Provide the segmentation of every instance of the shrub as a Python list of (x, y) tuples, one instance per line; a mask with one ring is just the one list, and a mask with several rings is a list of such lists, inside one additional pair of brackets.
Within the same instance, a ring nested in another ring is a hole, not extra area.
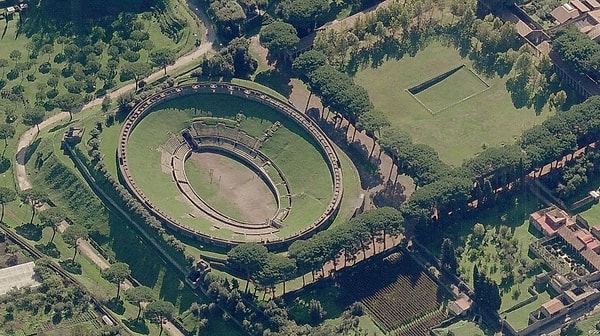
[(24, 86), (19, 84), (20, 85), (16, 85), (11, 88), (11, 92), (16, 95), (21, 94), (25, 91), (25, 90)]
[(7, 74), (7, 78), (10, 80), (14, 80), (14, 79), (18, 78), (19, 74), (20, 73), (18, 69), (13, 69)]
[(46, 63), (42, 63), (38, 68), (38, 71), (43, 74), (49, 73), (52, 68), (50, 63), (48, 62), (44, 62)]
[(309, 303), (309, 314), (311, 318), (314, 322), (321, 322), (327, 313), (323, 308), (319, 300), (312, 299)]
[(58, 64), (63, 63), (66, 59), (66, 57), (64, 53), (58, 53), (54, 58), (54, 62)]

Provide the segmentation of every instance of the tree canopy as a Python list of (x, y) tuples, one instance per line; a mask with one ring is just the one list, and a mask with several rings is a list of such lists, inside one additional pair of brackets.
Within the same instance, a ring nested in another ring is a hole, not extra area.
[(165, 75), (167, 74), (166, 70), (167, 66), (175, 63), (176, 58), (176, 54), (172, 49), (166, 48), (163, 48), (150, 52), (149, 58), (152, 63), (163, 68)]
[[(8, 146), (7, 139), (11, 139), (14, 137), (15, 133), (15, 128), (13, 125), (9, 124), (0, 124), (0, 139), (4, 140), (5, 142), (5, 147), (7, 147)], [(4, 156), (4, 151), (2, 155)]]
[(496, 282), (478, 270), (477, 266), (474, 266), (473, 274), (473, 278), (475, 297), (475, 301), (479, 304), (492, 310), (495, 311), (499, 310), (501, 305), (501, 298), (499, 288)]
[(74, 260), (76, 256), (78, 244), (80, 239), (85, 240), (87, 239), (89, 234), (87, 228), (79, 224), (75, 224), (69, 226), (62, 234), (63, 239), (66, 244), (74, 248), (74, 254), (72, 259)]
[(302, 32), (305, 34), (315, 29), (318, 22), (320, 22), (320, 18), (329, 11), (330, 5), (329, 1), (325, 0), (287, 0), (280, 2), (277, 8), (277, 13), (282, 17), (284, 21), (289, 23), (294, 26), (297, 30)]
[(265, 246), (255, 243), (239, 244), (227, 253), (227, 260), (232, 268), (241, 270), (244, 274), (247, 280), (245, 291), (247, 292), (249, 280), (259, 272), (267, 261), (268, 255), (268, 251)]
[(117, 290), (116, 299), (119, 300), (120, 288), (121, 283), (125, 281), (131, 274), (131, 271), (128, 264), (121, 262), (116, 262), (118, 263), (111, 264), (109, 268), (103, 269), (101, 272), (102, 277), (107, 280), (117, 285)]
[(44, 119), (45, 115), (45, 112), (42, 107), (37, 106), (30, 109), (26, 110), (24, 114), (23, 115), (23, 123), (28, 126), (34, 126), (34, 124), (37, 128), (38, 133), (39, 131), (39, 124), (41, 124)]
[(560, 54), (562, 59), (567, 66), (571, 66), (574, 70), (582, 74), (587, 74), (596, 79), (600, 79), (600, 68), (599, 64), (600, 56), (600, 45), (584, 33), (582, 33), (575, 29), (563, 28), (558, 28), (553, 35), (552, 46), (554, 50)]
[(17, 193), (12, 189), (4, 187), (0, 187), (0, 201), (1, 209), (0, 222), (2, 222), (3, 221), (5, 204), (9, 203), (15, 200), (17, 195)]
[(50, 243), (52, 243), (56, 233), (59, 224), (67, 218), (66, 212), (63, 208), (57, 207), (50, 207), (40, 213), (39, 218), (41, 224), (46, 227), (50, 227), (53, 231), (53, 234), (51, 238)]
[(138, 314), (136, 318), (140, 317), (142, 310), (142, 303), (149, 303), (157, 300), (157, 296), (153, 289), (143, 285), (128, 289), (125, 293), (125, 298), (126, 296), (127, 301), (138, 306)]
[(327, 58), (325, 54), (320, 51), (313, 49), (301, 53), (293, 62), (292, 68), (295, 74), (300, 78), (307, 81), (309, 77), (310, 79), (310, 74), (317, 69), (327, 64)]
[(163, 320), (172, 320), (176, 312), (174, 305), (170, 302), (161, 300), (157, 300), (152, 302), (147, 305), (145, 311), (145, 315), (156, 323), (160, 326), (160, 331), (159, 335), (161, 335), (163, 331)]
[(291, 53), (294, 51), (299, 40), (296, 29), (291, 24), (280, 21), (275, 21), (262, 27), (260, 31), (260, 42), (268, 49), (270, 54), (275, 58), (281, 60), (285, 53)]

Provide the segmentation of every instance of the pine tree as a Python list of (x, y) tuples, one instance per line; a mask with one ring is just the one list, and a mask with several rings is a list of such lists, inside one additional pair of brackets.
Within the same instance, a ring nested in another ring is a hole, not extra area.
[(443, 241), (441, 249), (442, 249), (442, 256), (441, 258), (442, 266), (448, 268), (452, 273), (456, 273), (458, 266), (457, 260), (454, 247), (452, 242), (449, 238), (445, 238)]

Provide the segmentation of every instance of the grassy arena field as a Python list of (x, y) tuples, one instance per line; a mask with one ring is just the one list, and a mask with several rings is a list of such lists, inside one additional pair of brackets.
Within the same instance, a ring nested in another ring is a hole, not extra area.
[(294, 196), (292, 210), (279, 234), (285, 236), (302, 229), (321, 215), (331, 197), (331, 176), (320, 152), (316, 150), (315, 145), (305, 132), (297, 125), (285, 119), (277, 112), (257, 103), (230, 96), (206, 95), (204, 96), (190, 96), (167, 102), (155, 108), (155, 112), (145, 117), (132, 133), (129, 142), (129, 165), (137, 184), (152, 201), (183, 224), (225, 238), (231, 238), (233, 233), (226, 230), (211, 231), (212, 224), (200, 218), (193, 218), (188, 215), (190, 208), (186, 203), (179, 201), (182, 197), (168, 174), (161, 171), (159, 146), (165, 143), (169, 137), (167, 130), (175, 134), (187, 126), (189, 120), (200, 115), (201, 111), (208, 112), (215, 117), (227, 117), (232, 118), (239, 113), (243, 113), (247, 117), (241, 123), (241, 128), (247, 133), (253, 136), (260, 136), (277, 120), (281, 121), (283, 126), (279, 128), (271, 138), (264, 143), (261, 150), (275, 162), (285, 173)]
[[(473, 66), (470, 61), (461, 57), (455, 49), (444, 45), (440, 42), (435, 41), (412, 57), (406, 56), (399, 60), (388, 60), (376, 68), (365, 68), (358, 71), (354, 78), (356, 83), (366, 88), (375, 106), (387, 115), (393, 126), (399, 127), (410, 133), (414, 142), (428, 144), (437, 150), (442, 160), (453, 165), (460, 165), (463, 161), (482, 151), (482, 145), (499, 145), (503, 143), (512, 143), (525, 130), (547, 118), (551, 113), (545, 110), (538, 117), (532, 109), (516, 109), (511, 102), (510, 94), (505, 90), (506, 77), (483, 78), (491, 86), (488, 90), (435, 115), (431, 114), (405, 90), (463, 64), (469, 67)], [(439, 92), (425, 99), (431, 103), (445, 100), (445, 96), (450, 94), (450, 89), (442, 81), (435, 90)], [(459, 86), (464, 90), (470, 86)], [(465, 90), (462, 95), (468, 96)], [(454, 91), (455, 86), (449, 86)], [(428, 89), (421, 93), (426, 94)], [(447, 79), (452, 80), (452, 76)]]

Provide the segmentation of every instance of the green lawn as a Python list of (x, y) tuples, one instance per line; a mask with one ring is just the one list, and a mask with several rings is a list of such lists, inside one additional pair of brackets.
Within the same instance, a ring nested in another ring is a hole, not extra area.
[[(413, 57), (406, 56), (398, 60), (388, 60), (378, 67), (359, 69), (354, 78), (356, 83), (366, 88), (375, 106), (387, 115), (393, 126), (402, 128), (412, 136), (415, 143), (425, 143), (437, 150), (442, 160), (453, 165), (459, 165), (465, 160), (482, 151), (482, 145), (496, 145), (512, 143), (520, 136), (523, 131), (541, 122), (552, 114), (545, 110), (538, 117), (532, 109), (516, 109), (513, 105), (509, 94), (505, 88), (506, 76), (502, 78), (497, 77), (484, 79), (491, 86), (488, 90), (459, 104), (453, 106), (436, 115), (432, 115), (405, 90), (412, 87), (462, 64), (472, 68), (470, 60), (461, 58), (456, 50), (434, 41), (427, 47), (419, 52)], [(427, 98), (430, 104), (445, 105), (435, 97)], [(455, 86), (442, 84), (447, 92), (443, 96), (450, 95), (450, 89), (454, 90)], [(458, 92), (463, 92), (462, 86)]]
[[(153, 288), (158, 296), (174, 303), (179, 313), (186, 311), (194, 301), (202, 302), (205, 298), (197, 297), (183, 282), (179, 277), (179, 273), (168, 266), (127, 226), (123, 224), (126, 220), (108, 209), (105, 213), (97, 213), (97, 217), (101, 218), (106, 221), (109, 228), (108, 236), (102, 244), (111, 259), (125, 262), (129, 264), (132, 271), (132, 276), (143, 284)], [(78, 255), (76, 260), (82, 265), (83, 274), (76, 276), (83, 285), (100, 299), (105, 300), (115, 295), (116, 290), (115, 286), (102, 278), (99, 269), (83, 255)], [(68, 157), (60, 152), (57, 147), (60, 139), (60, 131), (44, 132), (38, 136), (42, 141), (37, 150), (47, 154), (54, 147), (55, 157), (78, 176), (80, 175), (72, 168), (72, 163)], [(29, 206), (15, 203), (7, 205), (5, 220), (13, 227), (30, 218), (31, 210)], [(68, 247), (58, 233), (54, 241), (60, 252), (62, 261), (73, 256), (73, 249)], [(138, 308), (125, 302), (125, 313), (118, 317), (124, 319), (133, 319), (137, 313)], [(33, 162), (28, 162), (27, 167), (38, 187), (43, 187), (43, 180), (38, 178), (39, 172), (33, 166)], [(53, 202), (60, 206), (67, 206), (58, 191), (51, 191), (50, 195)], [(51, 229), (46, 228), (40, 241), (31, 241), (32, 244), (44, 244), (49, 241), (51, 234)], [(148, 324), (152, 335), (158, 335), (158, 327)], [(215, 325), (222, 324), (219, 320), (215, 319)]]
[(482, 92), (489, 87), (467, 67), (461, 67), (459, 70), (453, 73), (448, 77), (416, 94), (415, 97), (419, 100), (434, 114), (442, 112), (444, 109), (449, 108), (454, 104), (458, 104), (463, 100)]
[(529, 318), (529, 313), (539, 308), (543, 304), (547, 302), (551, 299), (550, 295), (546, 292), (541, 292), (536, 300), (518, 309), (506, 314), (504, 314), (500, 317), (505, 317), (506, 321), (516, 330), (521, 330), (527, 327)]
[[(478, 265), (479, 270), (486, 272), (488, 276), (499, 284), (502, 298), (501, 311), (511, 307), (531, 296), (527, 290), (534, 282), (535, 275), (526, 276), (513, 283), (501, 284), (502, 274), (502, 259), (498, 252), (503, 251), (499, 244), (502, 239), (498, 238), (493, 238), (502, 226), (506, 226), (510, 234), (510, 243), (516, 250), (514, 255), (517, 262), (521, 259), (533, 262), (528, 252), (530, 243), (540, 238), (540, 234), (535, 229), (529, 225), (528, 215), (542, 207), (534, 197), (530, 194), (529, 197), (518, 197), (513, 200), (514, 205), (510, 207), (503, 207), (499, 210), (495, 209), (489, 210), (471, 219), (460, 222), (454, 225), (451, 230), (447, 230), (442, 237), (450, 237), (455, 247), (461, 251), (458, 256), (459, 260), (459, 271), (468, 281), (472, 287), (472, 277), (474, 265)], [(482, 242), (476, 242), (472, 237), (474, 226), (479, 222), (487, 229)], [(441, 240), (442, 236), (426, 242), (427, 247), (436, 255), (440, 255)]]
[(260, 137), (277, 119), (283, 124), (263, 145), (261, 150), (282, 169), (287, 178), (294, 197), (291, 211), (280, 234), (287, 235), (300, 230), (313, 222), (325, 209), (331, 197), (331, 176), (321, 153), (317, 150), (313, 141), (299, 126), (281, 116), (278, 112), (272, 110), (260, 104), (235, 97), (215, 95), (202, 96), (190, 96), (167, 102), (156, 107), (155, 111), (144, 118), (132, 133), (128, 144), (129, 166), (136, 183), (152, 201), (183, 224), (225, 238), (232, 238), (232, 233), (227, 230), (211, 230), (212, 224), (205, 219), (186, 216), (191, 210), (187, 204), (176, 200), (181, 196), (170, 175), (161, 171), (159, 146), (165, 143), (169, 136), (167, 132), (177, 133), (187, 126), (189, 120), (200, 115), (200, 111), (208, 112), (215, 117), (227, 117), (232, 118), (241, 111), (247, 118), (241, 122), (241, 128), (250, 135)]
[[(64, 31), (65, 22), (60, 20), (71, 15), (71, 6), (60, 6), (53, 12), (44, 7), (45, 3), (40, 6), (32, 3), (20, 19), (20, 13), (15, 14), (11, 20), (2, 20), (0, 27), (3, 31), (0, 37), (0, 59), (8, 60), (8, 66), (0, 69), (0, 78), (6, 81), (1, 89), (9, 90), (18, 85), (22, 85), (24, 89), (24, 95), (32, 107), (36, 101), (36, 93), (42, 89), (43, 102), (52, 100), (46, 95), (52, 88), (46, 84), (56, 70), (59, 81), (56, 89), (60, 95), (68, 91), (63, 84), (74, 79), (71, 75), (65, 76), (60, 72), (69, 67), (68, 61), (55, 62), (55, 56), (63, 52), (65, 45), (77, 40), (81, 41), (84, 37), (78, 36), (74, 33)], [(143, 30), (149, 34), (149, 39), (155, 45), (154, 49), (163, 48), (168, 48), (176, 52), (180, 56), (191, 50), (194, 46), (195, 38), (193, 34), (202, 36), (202, 32), (187, 9), (184, 1), (180, 0), (169, 1), (165, 9), (155, 11), (153, 15), (148, 14), (132, 13), (144, 26)], [(180, 38), (175, 41), (163, 33), (161, 25), (174, 20), (189, 23), (179, 29)], [(47, 44), (53, 45), (53, 52), (45, 54), (37, 50), (37, 55), (30, 56), (28, 46), (35, 38), (40, 40), (42, 45)], [(104, 81), (96, 77), (94, 85), (88, 90), (84, 90), (80, 93), (92, 99), (96, 91), (104, 86)], [(98, 57), (98, 61), (102, 67), (106, 67), (109, 58), (108, 47), (105, 43), (101, 48)], [(26, 63), (30, 63), (16, 78), (10, 79), (6, 76), (12, 69), (23, 67)], [(139, 62), (147, 62), (149, 54), (147, 50), (141, 48)], [(115, 88), (133, 81), (129, 80), (121, 82), (118, 73), (115, 78)], [(79, 31), (81, 23), (74, 20), (68, 20), (74, 31)], [(49, 63), (52, 70), (44, 73), (39, 68), (45, 61)], [(119, 6), (126, 6), (115, 0), (106, 1), (106, 6), (112, 7)], [(14, 60), (10, 59), (10, 53), (14, 50), (21, 52), (21, 58)], [(55, 38), (62, 35), (67, 37), (67, 43), (59, 44)], [(119, 69), (128, 62), (121, 58), (119, 62)], [(112, 22), (104, 20), (101, 24), (110, 26)], [(19, 30), (19, 21), (23, 20), (23, 29)], [(88, 26), (93, 23), (86, 21), (83, 25)], [(21, 114), (20, 108), (17, 112), (17, 117)], [(117, 21), (116, 16), (111, 16), (113, 20)], [(107, 42), (111, 36), (106, 37)]]
[(469, 321), (461, 320), (447, 327), (443, 328), (439, 328), (433, 329), (434, 335), (445, 336), (450, 332), (452, 332), (456, 335), (483, 336), (491, 336), (495, 334), (487, 329), (485, 332), (481, 326), (473, 322)]
[(587, 317), (583, 320), (577, 322), (577, 327), (584, 332), (584, 336), (587, 332), (587, 334), (598, 334), (600, 331), (600, 311), (596, 311)]
[(588, 221), (588, 222), (590, 226), (594, 226), (600, 224), (600, 204), (594, 203), (591, 204), (593, 205), (583, 207), (583, 211), (576, 213), (581, 216)]

